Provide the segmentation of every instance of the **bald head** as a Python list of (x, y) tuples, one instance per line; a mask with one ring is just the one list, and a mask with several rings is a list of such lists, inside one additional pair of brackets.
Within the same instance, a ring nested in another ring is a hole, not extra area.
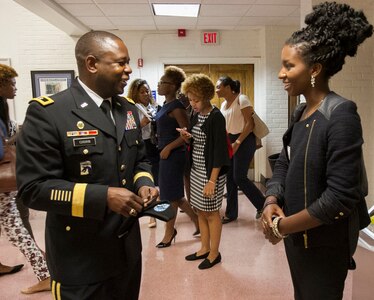
[(110, 49), (117, 48), (117, 42), (122, 40), (117, 36), (109, 32), (103, 31), (90, 31), (82, 36), (78, 41), (75, 48), (75, 55), (77, 62), (78, 68), (81, 72), (85, 65), (85, 60), (88, 55), (92, 55), (99, 58), (106, 52)]

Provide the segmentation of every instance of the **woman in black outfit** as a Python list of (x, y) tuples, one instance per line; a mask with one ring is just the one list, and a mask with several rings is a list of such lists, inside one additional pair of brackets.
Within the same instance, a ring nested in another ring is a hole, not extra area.
[(373, 33), (373, 26), (368, 23), (364, 14), (360, 11), (356, 11), (346, 4), (324, 2), (314, 7), (313, 12), (306, 16), (306, 27), (296, 32), (286, 41), (281, 53), (282, 67), (278, 76), (283, 81), (285, 89), (290, 96), (304, 95), (306, 102), (296, 108), (289, 127), (283, 137), (283, 149), (276, 163), (273, 176), (267, 184), (266, 198), (263, 214), (263, 225), (265, 237), (274, 244), (284, 239), (286, 252), (293, 282), (295, 299), (342, 299), (345, 281), (348, 269), (354, 269), (355, 265), (352, 257), (357, 244), (359, 230), (369, 224), (369, 219), (365, 199), (367, 192), (367, 181), (363, 161), (362, 147), (363, 141), (361, 124), (356, 104), (331, 91), (329, 87), (329, 79), (341, 70), (346, 56), (354, 56), (359, 45)]

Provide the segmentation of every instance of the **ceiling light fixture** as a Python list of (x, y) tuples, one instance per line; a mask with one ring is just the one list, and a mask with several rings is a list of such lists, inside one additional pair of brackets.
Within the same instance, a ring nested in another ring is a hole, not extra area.
[(152, 4), (153, 10), (153, 12), (155, 16), (167, 16), (186, 17), (197, 17), (199, 13), (200, 8), (200, 4), (166, 4), (154, 3)]

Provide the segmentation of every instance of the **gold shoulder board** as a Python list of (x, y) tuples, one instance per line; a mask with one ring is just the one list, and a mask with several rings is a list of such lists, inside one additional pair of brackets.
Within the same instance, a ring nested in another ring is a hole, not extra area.
[(41, 97), (34, 98), (28, 103), (32, 103), (30, 102), (35, 101), (42, 105), (43, 106), (47, 106), (54, 103), (54, 100), (46, 96), (39, 96)]
[(135, 105), (135, 104), (134, 100), (130, 99), (132, 98), (124, 97), (128, 102), (134, 105)]

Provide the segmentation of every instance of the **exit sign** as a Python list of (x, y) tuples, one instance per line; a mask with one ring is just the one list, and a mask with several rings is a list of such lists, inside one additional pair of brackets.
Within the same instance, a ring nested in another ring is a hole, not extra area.
[(202, 32), (201, 39), (203, 45), (218, 45), (219, 43), (219, 32), (215, 31), (204, 31), (206, 32)]

